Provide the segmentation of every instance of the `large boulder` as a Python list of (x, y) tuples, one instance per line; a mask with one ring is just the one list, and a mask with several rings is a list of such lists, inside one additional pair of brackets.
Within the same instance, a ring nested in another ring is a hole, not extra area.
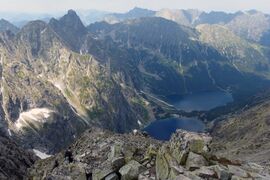
[(121, 167), (125, 165), (125, 158), (124, 157), (120, 157), (116, 158), (116, 157), (112, 159), (111, 162), (113, 169), (118, 171)]
[(169, 162), (166, 157), (169, 157), (169, 153), (168, 148), (169, 147), (163, 146), (159, 151), (156, 158), (156, 170), (157, 178), (160, 179), (167, 179), (169, 175), (170, 171), (170, 167), (168, 162)]
[(92, 180), (99, 180), (104, 179), (108, 176), (114, 172), (113, 170), (108, 168), (109, 169), (94, 169), (92, 178), (94, 179)]
[(203, 166), (199, 169), (195, 170), (195, 174), (200, 177), (202, 178), (209, 179), (213, 178), (217, 178), (216, 172), (208, 167), (204, 166)]
[(215, 166), (210, 166), (207, 168), (214, 170), (216, 173), (218, 177), (218, 179), (224, 180), (228, 180), (231, 179), (232, 175), (225, 166), (221, 165), (213, 165)]
[(195, 153), (198, 154), (206, 154), (210, 152), (209, 146), (211, 142), (212, 138), (207, 134), (203, 133), (200, 133), (190, 132), (183, 130), (178, 129), (172, 136), (169, 143), (171, 153), (178, 163), (182, 165), (185, 165), (188, 154), (190, 151)]
[(186, 162), (186, 167), (187, 169), (193, 171), (191, 170), (200, 169), (200, 167), (205, 166), (209, 165), (208, 164), (207, 160), (201, 155), (191, 152), (190, 151)]
[(247, 172), (241, 168), (237, 166), (228, 165), (228, 170), (231, 174), (235, 174), (234, 175), (239, 177), (246, 178), (249, 176)]
[(122, 177), (121, 179), (124, 180), (137, 180), (140, 173), (144, 172), (146, 169), (146, 168), (136, 161), (135, 160), (131, 160), (131, 161), (120, 169), (119, 171)]
[(171, 149), (178, 149), (180, 152), (185, 151), (191, 151), (198, 154), (208, 153), (210, 151), (209, 146), (212, 140), (211, 136), (210, 136), (207, 134), (203, 133), (199, 133), (191, 132), (179, 129), (171, 136), (170, 143)]

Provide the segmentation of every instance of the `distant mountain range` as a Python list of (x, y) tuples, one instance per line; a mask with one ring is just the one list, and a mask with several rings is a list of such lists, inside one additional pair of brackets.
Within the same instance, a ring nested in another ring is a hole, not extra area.
[[(186, 10), (166, 9), (162, 9), (158, 11), (154, 11), (146, 9), (135, 7), (135, 8), (125, 13), (111, 13), (103, 11), (91, 10), (82, 10), (76, 11), (85, 25), (88, 25), (92, 23), (101, 21), (105, 21), (109, 23), (117, 23), (126, 20), (130, 19), (134, 19), (144, 17), (162, 17), (166, 19), (171, 20), (183, 25), (191, 27), (195, 27), (201, 24), (217, 24), (225, 26), (241, 37), (261, 44), (263, 45), (270, 46), (270, 15), (254, 10), (243, 12), (239, 11), (234, 13), (229, 13), (218, 11), (205, 12), (193, 9)], [(14, 26), (20, 27), (32, 20), (42, 20), (48, 22), (50, 18), (55, 17), (61, 17), (64, 12), (57, 12), (59, 13), (45, 14), (25, 14), (27, 13), (8, 14), (0, 13), (0, 17), (6, 19), (16, 25)], [(1, 32), (3, 28), (2, 27), (0, 30)]]

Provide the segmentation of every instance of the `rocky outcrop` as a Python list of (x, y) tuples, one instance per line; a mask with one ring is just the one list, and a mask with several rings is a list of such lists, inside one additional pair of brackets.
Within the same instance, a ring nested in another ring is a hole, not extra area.
[[(37, 162), (30, 171), (30, 178), (35, 179), (47, 178), (56, 179), (86, 179), (91, 176), (94, 180), (99, 180), (103, 179), (110, 180), (117, 180), (121, 179), (128, 180), (147, 180), (151, 179), (164, 180), (218, 179), (225, 180), (246, 178), (257, 179), (270, 179), (269, 172), (262, 166), (252, 163), (243, 163), (239, 161), (235, 161), (215, 156), (211, 153), (209, 148), (212, 139), (209, 135), (201, 133), (195, 133), (179, 130), (174, 134), (169, 142), (161, 142), (152, 139), (141, 133), (123, 134), (114, 134), (108, 131), (97, 129), (91, 129), (72, 145), (72, 150), (75, 161), (69, 164), (64, 161), (63, 152), (57, 155), (48, 159)], [(54, 166), (56, 160), (59, 162), (58, 166)]]
[(33, 152), (27, 151), (21, 148), (13, 141), (7, 137), (0, 131), (0, 179), (2, 180), (17, 179), (26, 179), (27, 175), (27, 169), (32, 166), (37, 159), (38, 159), (34, 154)]

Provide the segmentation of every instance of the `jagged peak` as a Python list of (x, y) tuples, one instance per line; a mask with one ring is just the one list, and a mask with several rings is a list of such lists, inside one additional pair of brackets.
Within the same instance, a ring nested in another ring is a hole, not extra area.
[(76, 11), (72, 9), (68, 10), (68, 13), (66, 14), (71, 15), (77, 15)]
[(59, 21), (65, 22), (69, 23), (70, 21), (70, 20), (75, 22), (80, 24), (80, 25), (84, 26), (80, 18), (74, 10), (70, 9), (71, 10), (68, 10), (67, 14), (66, 14), (62, 17), (61, 17)]
[(29, 32), (38, 30), (41, 31), (47, 27), (48, 27), (47, 23), (43, 21), (39, 20), (34, 20), (36, 21), (31, 21), (29, 22), (24, 26), (22, 28), (20, 32), (20, 33), (25, 32)]

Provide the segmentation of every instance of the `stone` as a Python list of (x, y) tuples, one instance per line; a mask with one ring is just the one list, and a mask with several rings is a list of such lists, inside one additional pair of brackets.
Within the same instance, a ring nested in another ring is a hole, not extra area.
[(206, 179), (213, 178), (217, 178), (217, 176), (214, 170), (210, 169), (207, 167), (204, 166), (199, 169), (195, 170), (195, 171), (194, 173), (198, 176)]
[(194, 173), (194, 172), (187, 171), (184, 173), (184, 177), (185, 176), (193, 180), (202, 180), (202, 178), (201, 178)]
[(210, 166), (207, 168), (214, 170), (216, 173), (218, 177), (218, 179), (224, 180), (228, 180), (231, 179), (232, 175), (224, 166), (218, 165), (213, 165), (215, 166)]
[(111, 145), (111, 150), (108, 156), (109, 159), (117, 158), (118, 157), (122, 157), (122, 147), (123, 145), (119, 143), (114, 144), (112, 147)]
[(171, 171), (173, 171), (178, 174), (183, 174), (184, 172), (184, 168), (181, 166), (171, 166)]
[(162, 147), (160, 151), (158, 153), (156, 159), (156, 174), (158, 179), (167, 179), (169, 175), (170, 171), (170, 168), (167, 160), (166, 157), (165, 158), (167, 152), (166, 151), (164, 147)]
[(111, 173), (113, 174), (109, 174), (109, 175), (105, 177), (105, 180), (119, 180), (119, 178), (117, 174), (115, 173)]
[(187, 169), (192, 171), (193, 170), (198, 169), (203, 166), (207, 166), (208, 164), (208, 163), (204, 157), (198, 154), (191, 152), (190, 152), (187, 159), (186, 163), (186, 167)]
[(202, 133), (195, 133), (182, 130), (177, 130), (172, 136), (171, 140), (170, 141), (170, 150), (172, 153), (172, 155), (180, 165), (185, 165), (188, 154), (190, 151), (197, 154), (205, 154), (209, 152), (209, 145), (212, 139), (209, 135)]
[(103, 179), (112, 173), (113, 173), (113, 170), (109, 169), (94, 169), (93, 174), (93, 180), (98, 180)]
[(237, 166), (228, 165), (228, 169), (230, 173), (236, 176), (246, 178), (248, 177), (248, 173), (244, 170)]
[(201, 138), (197, 139), (191, 139), (189, 142), (189, 150), (195, 153), (201, 154), (202, 153), (206, 151), (207, 151), (209, 150), (205, 148), (206, 146), (206, 145), (203, 139)]
[(254, 180), (251, 178), (245, 178), (233, 175), (231, 179), (232, 180)]
[(121, 167), (125, 165), (125, 158), (123, 157), (116, 157), (114, 158), (113, 158), (111, 162), (112, 164), (113, 169), (117, 170), (118, 171)]
[(171, 148), (172, 154), (172, 155), (178, 163), (178, 164), (185, 165), (188, 154), (188, 151), (186, 150), (182, 150), (178, 148), (173, 148), (172, 150)]
[(188, 177), (185, 176), (181, 174), (177, 176), (174, 180), (193, 180)]
[(141, 165), (141, 164), (134, 160), (131, 160), (131, 161), (120, 169), (119, 171), (122, 177), (121, 180), (137, 180), (140, 173), (141, 173), (146, 170), (144, 166)]

